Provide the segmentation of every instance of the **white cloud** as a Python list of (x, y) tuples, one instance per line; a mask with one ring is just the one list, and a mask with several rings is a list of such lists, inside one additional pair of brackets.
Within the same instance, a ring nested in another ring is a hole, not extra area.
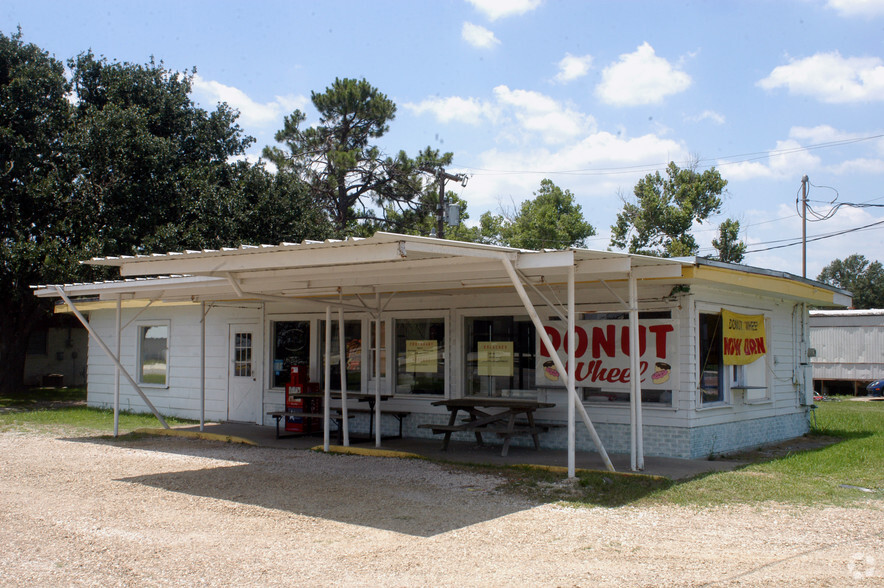
[(723, 125), (726, 121), (725, 116), (713, 110), (706, 110), (701, 113), (693, 116), (687, 116), (685, 119), (692, 122), (700, 122), (708, 120), (718, 125)]
[(832, 166), (827, 166), (827, 171), (837, 175), (862, 174), (884, 174), (884, 160), (880, 159), (862, 158), (848, 160)]
[(418, 115), (426, 113), (432, 114), (440, 123), (459, 122), (475, 126), (486, 121), (497, 125), (504, 140), (520, 144), (525, 144), (540, 141), (546, 144), (555, 144), (573, 140), (595, 131), (596, 122), (594, 118), (539, 92), (512, 89), (502, 85), (494, 88), (494, 100), (485, 102), (474, 98), (452, 97), (428, 99), (416, 104), (412, 103), (404, 104), (405, 108)]
[(307, 98), (302, 96), (276, 96), (274, 101), (266, 103), (259, 103), (250, 98), (245, 92), (234, 87), (225, 85), (217, 81), (207, 80), (196, 74), (193, 80), (193, 92), (198, 102), (204, 103), (209, 102), (213, 104), (220, 102), (225, 102), (240, 112), (239, 122), (244, 126), (265, 126), (280, 122), (282, 117), (296, 109), (304, 109), (308, 102)]
[(730, 180), (739, 181), (761, 178), (784, 179), (792, 177), (801, 177), (801, 175), (813, 170), (819, 169), (821, 162), (820, 158), (805, 149), (803, 145), (793, 139), (779, 140), (776, 145), (768, 154), (766, 162), (760, 161), (748, 161), (736, 162), (720, 161), (717, 165), (722, 171), (723, 175)]
[(837, 11), (843, 17), (872, 17), (884, 15), (884, 0), (829, 0), (827, 6)]
[[(529, 197), (538, 189), (541, 179), (550, 178), (560, 187), (571, 190), (583, 208), (585, 217), (601, 232), (606, 228), (605, 223), (614, 218), (621, 205), (618, 195), (621, 191), (629, 195), (636, 182), (648, 172), (649, 167), (665, 161), (687, 159), (689, 154), (685, 146), (677, 142), (652, 135), (631, 138), (606, 132), (594, 132), (556, 149), (541, 147), (529, 150), (490, 149), (480, 154), (477, 167), (491, 171), (477, 172), (471, 179), (466, 196), (472, 211), (496, 208), (499, 202), (518, 204)], [(593, 242), (593, 246), (607, 247), (607, 241)], [(623, 168), (637, 168), (634, 172)], [(516, 175), (507, 172), (519, 171)]]
[[(742, 181), (760, 178), (778, 180), (800, 177), (804, 174), (816, 171), (839, 176), (846, 176), (862, 174), (884, 174), (884, 141), (852, 141), (856, 139), (865, 139), (872, 131), (861, 133), (843, 131), (828, 125), (820, 125), (813, 127), (791, 127), (788, 138), (777, 142), (775, 147), (769, 151), (766, 159), (734, 162), (723, 160), (716, 164), (729, 180)], [(846, 142), (837, 150), (827, 149), (823, 151), (811, 150), (813, 146), (830, 145), (838, 142)], [(827, 160), (823, 159), (815, 153), (825, 153)], [(838, 160), (839, 155), (846, 158)]]
[(529, 137), (538, 136), (547, 144), (558, 143), (574, 139), (595, 130), (595, 119), (538, 92), (523, 90), (512, 90), (503, 84), (494, 88), (494, 94), (500, 109), (513, 115), (518, 123), (517, 129)]
[(784, 87), (792, 94), (810, 96), (827, 103), (867, 102), (884, 100), (884, 64), (879, 57), (842, 57), (838, 51), (828, 53), (819, 53), (803, 59), (791, 60), (789, 64), (776, 67), (769, 76), (756, 83), (759, 87), (768, 90)]
[(431, 98), (416, 104), (412, 103), (407, 103), (403, 106), (417, 115), (432, 113), (439, 122), (448, 123), (454, 121), (476, 126), (486, 119), (494, 120), (496, 116), (493, 106), (473, 98), (463, 98), (454, 96), (445, 98)]
[(467, 43), (474, 47), (482, 49), (489, 49), (501, 43), (496, 37), (493, 32), (481, 26), (466, 22), (462, 26), (461, 36)]
[(541, 0), (469, 0), (467, 1), (492, 21), (505, 17), (524, 14), (533, 10), (541, 4)]
[(692, 81), (689, 75), (677, 69), (667, 60), (657, 56), (653, 48), (645, 41), (635, 52), (621, 55), (620, 60), (606, 67), (602, 73), (602, 80), (596, 88), (596, 95), (605, 103), (617, 106), (633, 106), (659, 103), (667, 96), (685, 91), (690, 85)]
[(554, 79), (561, 83), (566, 83), (584, 76), (588, 73), (591, 67), (593, 59), (591, 55), (579, 56), (575, 56), (568, 53), (558, 64), (559, 72)]

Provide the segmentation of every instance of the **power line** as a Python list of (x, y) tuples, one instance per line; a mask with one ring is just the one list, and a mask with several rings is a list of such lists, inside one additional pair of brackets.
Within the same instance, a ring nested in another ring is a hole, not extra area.
[[(884, 220), (859, 227), (843, 230), (828, 234), (821, 235), (806, 239), (807, 242), (822, 240), (858, 231), (869, 230), (880, 225), (884, 224)], [(802, 243), (801, 238), (795, 238), (795, 242), (761, 249), (748, 250), (744, 253), (748, 254), (766, 251), (799, 245)]]
[[(679, 162), (680, 166), (712, 163), (713, 167), (717, 163), (719, 167), (754, 161), (767, 158), (789, 155), (795, 153), (848, 145), (883, 138), (884, 134), (846, 139), (784, 149), (754, 152), (720, 157), (715, 159), (707, 158)], [(602, 168), (587, 168), (567, 170), (503, 170), (457, 165), (463, 169), (468, 169), (476, 175), (515, 175), (532, 174), (593, 176), (631, 174), (635, 173), (652, 172), (667, 166), (669, 162), (661, 163)]]

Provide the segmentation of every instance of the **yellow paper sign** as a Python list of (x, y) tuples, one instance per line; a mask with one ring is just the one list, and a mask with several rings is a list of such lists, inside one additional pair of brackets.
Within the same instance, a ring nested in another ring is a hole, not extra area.
[(506, 342), (478, 342), (478, 376), (504, 376), (509, 377), (513, 376), (513, 342), (510, 341)]
[(414, 373), (436, 373), (438, 370), (438, 357), (437, 352), (438, 344), (436, 340), (406, 340), (406, 371)]
[(764, 315), (744, 315), (730, 312), (722, 309), (723, 337), (723, 359), (725, 365), (746, 365), (753, 362), (766, 353), (766, 341)]

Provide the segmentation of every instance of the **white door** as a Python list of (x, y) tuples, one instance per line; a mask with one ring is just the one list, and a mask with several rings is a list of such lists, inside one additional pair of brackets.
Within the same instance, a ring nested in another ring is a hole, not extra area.
[(260, 380), (258, 372), (257, 352), (259, 341), (257, 336), (258, 330), (256, 324), (232, 324), (229, 328), (228, 408), (228, 420), (253, 423), (257, 422), (260, 400)]

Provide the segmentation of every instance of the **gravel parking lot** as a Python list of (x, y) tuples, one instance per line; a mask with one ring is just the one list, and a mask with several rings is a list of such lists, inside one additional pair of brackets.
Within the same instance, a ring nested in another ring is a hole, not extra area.
[(357, 586), (499, 586), (522, 585), (575, 586), (884, 586), (884, 508), (880, 499), (855, 508), (815, 508), (772, 505), (698, 509), (674, 507), (573, 508), (536, 504), (497, 489), (502, 480), (420, 461), (335, 455), (167, 438), (112, 442), (87, 437), (16, 431), (0, 433), (0, 585), (97, 586), (166, 585), (259, 586), (347, 584)]

